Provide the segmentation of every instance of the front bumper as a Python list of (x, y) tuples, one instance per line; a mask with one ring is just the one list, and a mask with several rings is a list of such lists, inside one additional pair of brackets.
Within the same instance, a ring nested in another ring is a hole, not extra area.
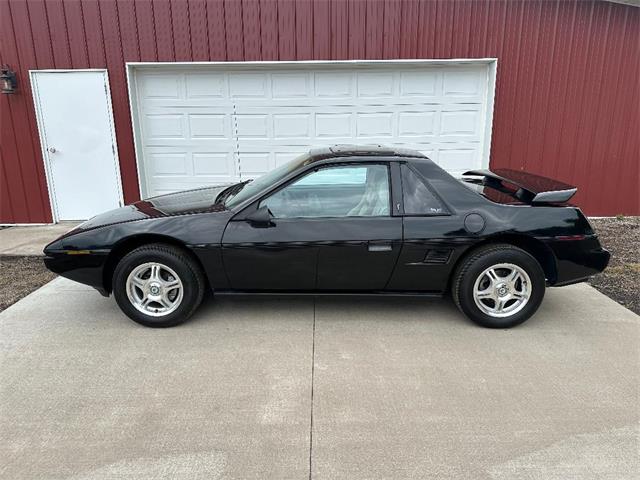
[(92, 287), (99, 291), (103, 296), (108, 296), (109, 293), (104, 284), (104, 270), (108, 254), (106, 251), (94, 252), (86, 254), (69, 254), (69, 252), (63, 250), (59, 251), (45, 250), (44, 264), (49, 270), (59, 275), (69, 279)]

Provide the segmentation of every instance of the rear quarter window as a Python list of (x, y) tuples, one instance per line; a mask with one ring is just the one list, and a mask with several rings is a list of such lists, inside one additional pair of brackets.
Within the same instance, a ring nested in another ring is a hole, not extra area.
[(448, 212), (442, 203), (415, 172), (404, 163), (401, 167), (401, 174), (403, 191), (404, 215), (438, 215), (447, 214)]

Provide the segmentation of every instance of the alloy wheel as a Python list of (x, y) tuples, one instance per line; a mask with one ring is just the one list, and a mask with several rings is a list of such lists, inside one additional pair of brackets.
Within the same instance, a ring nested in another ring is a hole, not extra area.
[(509, 263), (500, 263), (492, 266), (484, 270), (476, 279), (473, 289), (473, 296), (476, 306), (484, 313), (492, 317), (501, 318), (512, 316), (523, 309), (531, 297), (532, 289), (530, 277), (524, 269), (517, 265)]
[(184, 293), (183, 283), (174, 270), (165, 265), (155, 262), (149, 262), (140, 265), (133, 269), (126, 280), (126, 290), (129, 301), (139, 311), (149, 316), (160, 317), (168, 315), (177, 309), (182, 301)]

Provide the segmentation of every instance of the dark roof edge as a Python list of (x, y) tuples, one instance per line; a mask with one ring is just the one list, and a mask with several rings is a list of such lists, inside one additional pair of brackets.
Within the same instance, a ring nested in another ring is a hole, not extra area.
[(358, 156), (370, 156), (374, 157), (383, 156), (392, 156), (414, 158), (428, 158), (423, 154), (416, 150), (379, 145), (348, 145), (334, 145), (330, 147), (319, 148), (310, 150), (309, 154), (316, 159), (337, 157)]

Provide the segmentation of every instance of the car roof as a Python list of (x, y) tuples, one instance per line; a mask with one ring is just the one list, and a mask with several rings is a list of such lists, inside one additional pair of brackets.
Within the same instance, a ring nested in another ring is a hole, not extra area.
[(310, 150), (309, 154), (312, 162), (333, 158), (356, 156), (366, 160), (368, 156), (371, 160), (375, 160), (379, 157), (384, 156), (402, 157), (421, 159), (428, 159), (425, 155), (416, 150), (379, 145), (365, 145), (343, 144), (329, 147), (314, 149)]

